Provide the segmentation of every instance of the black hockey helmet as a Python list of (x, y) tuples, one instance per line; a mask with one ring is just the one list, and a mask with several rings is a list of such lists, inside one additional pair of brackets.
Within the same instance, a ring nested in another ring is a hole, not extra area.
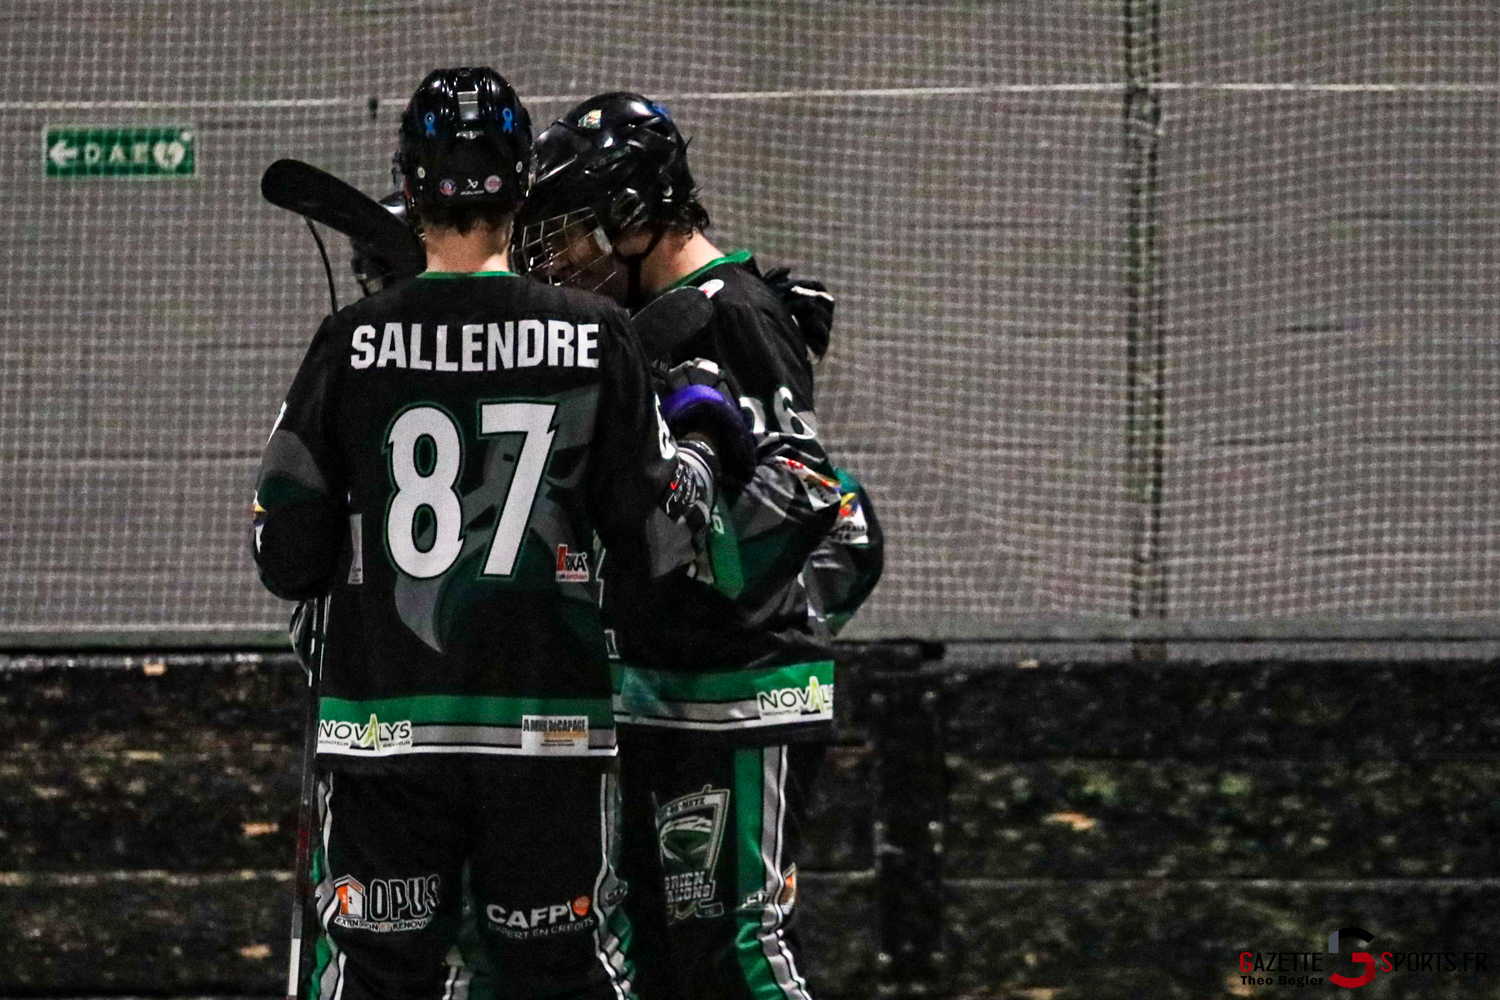
[(686, 142), (666, 108), (635, 93), (615, 92), (592, 97), (558, 119), (538, 137), (536, 145), (536, 180), (527, 216), (553, 215), (586, 207), (592, 209), (611, 238), (630, 225), (663, 219), (694, 199), (697, 189), (687, 163)]
[(529, 117), (510, 84), (490, 67), (463, 67), (433, 70), (419, 86), (402, 115), (396, 161), (407, 202), (418, 207), (428, 204), (513, 204), (524, 200), (529, 189), (532, 141)]
[(535, 183), (518, 220), (513, 260), (518, 266), (548, 280), (573, 284), (578, 268), (559, 270), (563, 240), (574, 245), (585, 233), (599, 253), (596, 263), (611, 256), (616, 264), (637, 265), (645, 253), (630, 261), (618, 255), (613, 245), (623, 231), (638, 225), (656, 229), (656, 238), (669, 229), (700, 230), (708, 227), (709, 217), (697, 200), (697, 189), (685, 156), (688, 144), (665, 107), (633, 92), (610, 92), (586, 100), (562, 116), (538, 136), (535, 148)]

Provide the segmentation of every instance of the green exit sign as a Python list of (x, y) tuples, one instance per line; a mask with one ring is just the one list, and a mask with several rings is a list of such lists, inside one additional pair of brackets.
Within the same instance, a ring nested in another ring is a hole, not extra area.
[(175, 178), (196, 176), (195, 131), (191, 126), (151, 126), (96, 127), (49, 126), (44, 130), (43, 161), (46, 176), (52, 178)]

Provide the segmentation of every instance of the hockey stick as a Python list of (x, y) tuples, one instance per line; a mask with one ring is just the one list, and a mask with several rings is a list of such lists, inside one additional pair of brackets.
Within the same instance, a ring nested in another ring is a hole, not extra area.
[(319, 678), (323, 648), (327, 597), (322, 597), (299, 605), (293, 616), (290, 631), (293, 646), (307, 671), (308, 690), (303, 730), (303, 746), (297, 853), (286, 1000), (297, 1000), (303, 979), (304, 966), (312, 953), (304, 948), (307, 917), (306, 902), (311, 890), (310, 862), (316, 819), (315, 807), (317, 730), (319, 718)]
[(374, 250), (394, 267), (399, 278), (414, 275), (425, 269), (425, 254), (420, 242), (409, 227), (376, 201), (342, 180), (316, 167), (295, 159), (281, 159), (270, 165), (261, 178), (261, 193), (270, 203), (325, 225)]

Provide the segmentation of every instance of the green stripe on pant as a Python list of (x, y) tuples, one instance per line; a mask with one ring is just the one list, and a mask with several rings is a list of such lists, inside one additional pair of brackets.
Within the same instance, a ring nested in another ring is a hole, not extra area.
[[(736, 750), (734, 763), (737, 848), (737, 873), (734, 910), (736, 954), (753, 1000), (810, 1000), (804, 979), (799, 974), (783, 937), (784, 912), (781, 901), (786, 884), (781, 867), (785, 829), (787, 749), (784, 745)], [(759, 907), (748, 906), (748, 901), (758, 895), (762, 901)]]

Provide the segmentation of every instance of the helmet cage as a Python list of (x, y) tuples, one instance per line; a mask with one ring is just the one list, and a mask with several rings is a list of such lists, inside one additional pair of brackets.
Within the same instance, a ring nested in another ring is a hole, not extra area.
[(593, 208), (584, 207), (527, 222), (516, 229), (511, 256), (512, 266), (517, 272), (546, 283), (599, 292), (617, 276), (624, 273), (623, 263), (615, 253), (613, 243)]

